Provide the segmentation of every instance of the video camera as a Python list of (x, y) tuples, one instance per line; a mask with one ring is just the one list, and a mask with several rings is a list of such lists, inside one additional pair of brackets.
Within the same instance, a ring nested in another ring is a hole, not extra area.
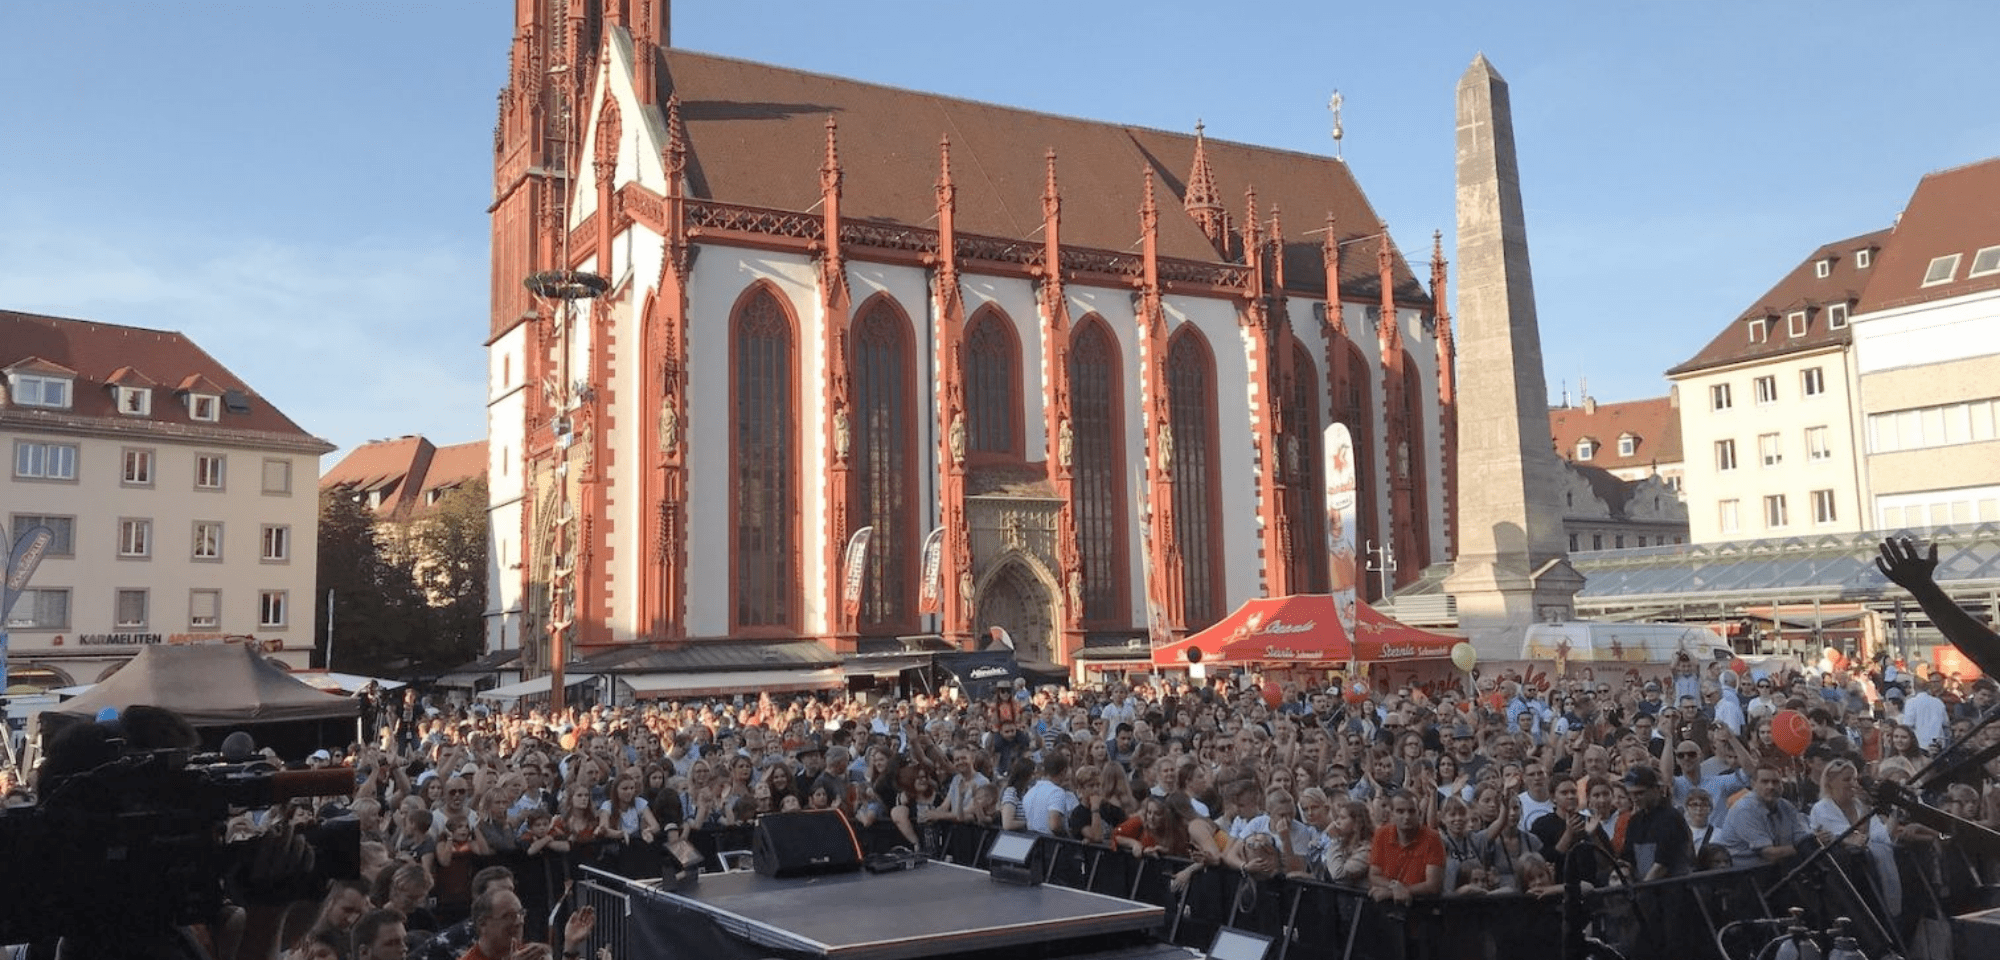
[[(268, 761), (247, 761), (178, 749), (118, 750), (113, 758), (73, 772), (53, 773), (45, 767), (37, 803), (0, 812), (0, 918), (0, 943), (19, 943), (63, 937), (105, 935), (108, 928), (137, 935), (215, 920), (222, 906), (224, 879), (273, 836), (228, 845), (222, 835), (233, 808), (263, 808), (299, 796), (345, 795), (353, 791), (352, 772), (342, 768), (319, 771), (285, 771)], [(355, 872), (358, 830), (324, 829), (306, 839), (313, 853), (289, 858), (266, 857), (263, 880), (310, 891), (318, 880)]]

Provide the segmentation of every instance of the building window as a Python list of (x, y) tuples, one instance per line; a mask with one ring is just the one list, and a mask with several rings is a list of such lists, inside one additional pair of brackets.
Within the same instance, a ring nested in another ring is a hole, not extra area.
[(219, 626), (219, 612), (221, 608), (220, 591), (212, 589), (195, 589), (190, 591), (189, 608), (189, 628), (195, 630), (213, 630)]
[(1829, 276), (1831, 272), (1833, 261), (1829, 258), (1816, 261), (1815, 268), (1816, 278), (1825, 278)]
[(208, 454), (201, 454), (196, 457), (195, 485), (196, 489), (219, 490), (224, 489), (226, 459), (224, 455)]
[(8, 612), (5, 624), (9, 629), (40, 630), (60, 630), (69, 628), (70, 592), (67, 588), (30, 588), (21, 592), (12, 610)]
[(1857, 269), (1865, 269), (1871, 266), (1872, 262), (1872, 250), (1866, 249), (1862, 249), (1855, 252), (1855, 265)]
[(1575, 449), (1575, 458), (1579, 461), (1588, 461), (1593, 458), (1595, 443), (1590, 438), (1579, 439)]
[(44, 552), (44, 558), (75, 557), (74, 536), (75, 517), (69, 516), (14, 514), (11, 519), (11, 535), (18, 539), (31, 527), (44, 526), (50, 529), (54, 537)]
[(12, 375), (13, 389), (13, 402), (20, 406), (66, 409), (71, 406), (71, 380), (67, 378), (53, 377), (22, 373)]
[(280, 590), (268, 590), (259, 592), (259, 626), (265, 628), (281, 628), (288, 625), (288, 592)]
[(2000, 399), (1981, 399), (1972, 401), (1867, 415), (1867, 423), (1872, 453), (1886, 453), (1996, 440), (1996, 419), (2000, 419)]
[(190, 394), (188, 398), (189, 414), (191, 419), (204, 422), (214, 422), (219, 420), (220, 398), (214, 395), (200, 394)]
[(1961, 254), (1952, 253), (1934, 258), (1929, 265), (1921, 285), (1926, 287), (1950, 282), (1954, 277)]
[(151, 521), (147, 519), (127, 518), (119, 520), (118, 556), (128, 558), (145, 558), (150, 556), (151, 540)]
[[(1220, 479), (1216, 456), (1213, 358), (1201, 337), (1191, 329), (1173, 338), (1169, 346), (1167, 376), (1169, 421), (1176, 444), (1174, 459), (1168, 466), (1174, 482), (1173, 497), (1176, 545), (1183, 560), (1180, 575), (1184, 627), (1192, 632), (1210, 626), (1225, 613), (1221, 575), (1221, 549), (1212, 499)], [(1301, 412), (1317, 417), (1310, 406)], [(1299, 378), (1310, 386), (1310, 378)]]
[(148, 600), (147, 591), (143, 589), (118, 589), (115, 596), (115, 628), (122, 630), (143, 629), (148, 622), (147, 612)]
[(1831, 454), (1828, 429), (1825, 425), (1805, 428), (1805, 443), (1810, 461), (1823, 461), (1831, 458)]
[(268, 458), (263, 461), (262, 492), (266, 494), (289, 495), (292, 491), (292, 464), (288, 459)]
[(1735, 499), (1725, 499), (1718, 502), (1719, 514), (1719, 525), (1721, 533), (1735, 533), (1740, 530), (1739, 501)]
[(1716, 470), (1721, 471), (1731, 471), (1737, 469), (1738, 463), (1736, 451), (1733, 439), (1723, 439), (1715, 442)]
[(1759, 454), (1761, 465), (1768, 468), (1780, 465), (1782, 461), (1782, 451), (1780, 434), (1774, 433), (1759, 434), (1758, 441)]
[(2000, 245), (1984, 247), (1976, 252), (1970, 269), (1968, 273), (1968, 279), (1980, 277), (1995, 273), (2000, 273)]
[(1765, 524), (1768, 529), (1780, 529), (1788, 526), (1788, 517), (1785, 495), (1768, 495), (1763, 498)]
[(1580, 552), (1580, 536), (1576, 533), (1570, 533), (1568, 536), (1568, 551), (1572, 553)]
[(1752, 318), (1747, 322), (1748, 342), (1752, 344), (1760, 344), (1768, 341), (1769, 319), (1764, 317)]
[(1019, 381), (1019, 346), (1010, 319), (991, 306), (978, 310), (969, 326), (965, 347), (968, 448), (970, 452), (1022, 456), (1023, 439), (1017, 400)]
[(32, 479), (74, 481), (76, 477), (78, 447), (73, 444), (21, 441), (16, 441), (14, 477), (22, 479)]
[(1719, 383), (1710, 386), (1711, 408), (1717, 411), (1730, 409), (1733, 405), (1731, 390), (1729, 383)]
[(1625, 546), (1625, 537), (1621, 534), (1616, 534), (1613, 539), (1613, 545), (1614, 549), (1623, 549)]
[(194, 521), (192, 559), (215, 561), (222, 559), (223, 536), (223, 523), (216, 521)]
[(1788, 336), (1792, 338), (1800, 338), (1805, 336), (1807, 332), (1807, 313), (1802, 310), (1789, 313), (1787, 317), (1788, 329)]
[(1842, 302), (1826, 305), (1829, 329), (1839, 330), (1847, 327), (1849, 319), (1849, 307), (1847, 303)]
[(1592, 543), (1591, 549), (1594, 551), (1600, 551), (1604, 549), (1604, 538), (1602, 533), (1593, 533), (1591, 537)]
[(1814, 367), (1801, 371), (1802, 389), (1802, 394), (1806, 396), (1816, 396), (1825, 393), (1824, 368)]
[(1837, 521), (1834, 494), (1832, 489), (1813, 490), (1811, 494), (1813, 510), (1813, 519), (1816, 524), (1829, 524)]
[(862, 585), (858, 629), (863, 636), (893, 636), (916, 628), (914, 593), (919, 536), (913, 508), (916, 495), (911, 489), (920, 474), (914, 464), (913, 387), (909, 323), (890, 300), (881, 297), (868, 306), (852, 327), (850, 354), (854, 416), (851, 465), (852, 527), (874, 527)]
[(1631, 457), (1635, 455), (1636, 449), (1637, 438), (1629, 434), (1621, 435), (1619, 440), (1618, 455), (1621, 457)]
[(1068, 374), (1074, 437), (1072, 487), (1083, 583), (1083, 620), (1100, 624), (1124, 624), (1129, 618), (1122, 587), (1125, 583), (1121, 549), (1123, 545), (1122, 466), (1125, 459), (1120, 430), (1122, 419), (1119, 407), (1121, 372), (1115, 338), (1102, 320), (1092, 316), (1079, 323), (1073, 335)]
[(1777, 396), (1775, 384), (1776, 380), (1775, 376), (1756, 377), (1753, 382), (1755, 391), (1756, 403), (1760, 406), (1770, 405), (1776, 402)]
[(151, 486), (153, 482), (153, 471), (154, 451), (147, 449), (128, 448), (123, 451), (122, 484), (130, 486)]
[(145, 416), (150, 414), (151, 390), (143, 388), (119, 387), (117, 391), (117, 408), (121, 414), (131, 416)]
[(263, 525), (261, 536), (261, 560), (269, 562), (284, 562), (289, 560), (289, 533), (290, 529), (288, 525)]
[(733, 621), (738, 627), (789, 628), (796, 620), (796, 554), (798, 547), (795, 400), (796, 367), (791, 320), (770, 288), (759, 285), (741, 304), (734, 319), (731, 378), (733, 502)]

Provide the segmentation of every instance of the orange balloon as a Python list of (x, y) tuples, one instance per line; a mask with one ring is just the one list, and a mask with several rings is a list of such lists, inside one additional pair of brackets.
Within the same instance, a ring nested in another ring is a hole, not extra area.
[(1266, 681), (1262, 687), (1263, 698), (1268, 707), (1275, 709), (1279, 708), (1283, 702), (1283, 692), (1281, 686), (1275, 681)]
[(1787, 754), (1795, 757), (1802, 756), (1812, 741), (1812, 727), (1806, 717), (1798, 711), (1787, 709), (1774, 714), (1771, 721), (1771, 730), (1774, 744)]
[(1349, 704), (1357, 704), (1366, 700), (1369, 694), (1369, 686), (1365, 680), (1357, 679), (1346, 688), (1345, 698)]

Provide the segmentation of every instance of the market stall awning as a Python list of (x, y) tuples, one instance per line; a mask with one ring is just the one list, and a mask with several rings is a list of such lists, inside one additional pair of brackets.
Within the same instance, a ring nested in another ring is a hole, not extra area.
[(1356, 638), (1351, 642), (1342, 630), (1332, 597), (1321, 594), (1253, 599), (1208, 629), (1153, 650), (1151, 660), (1158, 667), (1185, 667), (1189, 662), (1188, 651), (1199, 648), (1204, 664), (1279, 663), (1334, 664), (1352, 660), (1370, 663), (1449, 658), (1451, 648), (1462, 639), (1401, 624), (1364, 603), (1357, 603)]
[[(547, 696), (552, 688), (551, 675), (543, 676), (479, 692), (474, 696), (485, 699), (509, 702), (532, 696)], [(565, 674), (565, 690), (597, 682), (598, 678), (595, 674)]]
[(628, 687), (636, 699), (711, 697), (750, 694), (845, 689), (847, 676), (840, 667), (820, 668), (707, 672), (651, 673), (618, 675), (617, 680)]
[(1010, 650), (996, 649), (985, 651), (937, 654), (936, 665), (961, 685), (969, 699), (981, 699), (997, 686), (1004, 685), (1011, 687), (1015, 680), (1022, 677), (1022, 670)]
[(406, 685), (403, 681), (322, 670), (299, 670), (292, 673), (298, 680), (323, 691), (347, 694), (357, 693), (370, 682), (375, 683), (380, 690), (394, 690)]

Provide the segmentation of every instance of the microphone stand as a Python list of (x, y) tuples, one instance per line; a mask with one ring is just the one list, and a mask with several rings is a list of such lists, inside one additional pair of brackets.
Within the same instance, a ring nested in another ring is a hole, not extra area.
[[(1760, 900), (1768, 902), (1772, 895), (1789, 885), (1810, 867), (1824, 858), (1851, 899), (1860, 906), (1872, 931), (1882, 942), (1900, 948), (1903, 944), (1877, 914), (1875, 908), (1860, 892), (1841, 865), (1830, 858), (1830, 853), (1842, 846), (1847, 839), (1868, 826), (1869, 817), (1865, 816), (1851, 822), (1846, 829), (1829, 841), (1813, 850), (1776, 882), (1758, 892)], [(1880, 804), (1870, 810), (1871, 816), (1883, 808)], [(1757, 802), (1752, 796), (1737, 802)]]

